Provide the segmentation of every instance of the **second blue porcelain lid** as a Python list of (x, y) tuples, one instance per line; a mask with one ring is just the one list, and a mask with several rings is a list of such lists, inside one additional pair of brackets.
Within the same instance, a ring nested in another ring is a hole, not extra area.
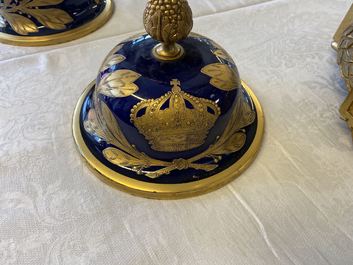
[(0, 42), (11, 44), (27, 46), (35, 46), (52, 44), (56, 44), (75, 39), (85, 35), (95, 30), (106, 22), (110, 17), (112, 13), (112, 4), (111, 0), (12, 0), (2, 0), (0, 3)]

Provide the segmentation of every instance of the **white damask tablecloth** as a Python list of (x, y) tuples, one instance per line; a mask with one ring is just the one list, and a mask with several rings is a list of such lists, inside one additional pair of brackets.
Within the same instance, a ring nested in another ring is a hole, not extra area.
[(242, 78), (249, 83), (261, 101), (266, 115), (266, 132), (262, 149), (254, 164), (240, 177), (224, 188), (200, 197), (176, 201), (157, 201), (134, 197), (109, 187), (96, 178), (81, 160), (71, 136), (71, 118), (76, 101), (87, 84), (94, 79), (100, 64), (109, 50), (126, 37), (143, 29), (141, 18), (145, 0), (116, 0), (116, 11), (112, 20), (102, 29), (80, 40), (56, 46), (36, 48), (29, 48), (0, 45), (0, 265), (25, 264), (94, 264), (168, 265), (172, 264), (261, 265), (285, 264), (308, 265), (353, 265), (353, 146), (350, 132), (343, 121), (339, 119), (338, 108), (347, 94), (335, 63), (336, 54), (330, 47), (331, 38), (352, 1), (344, 0), (190, 0), (195, 16), (194, 31), (207, 35), (223, 45), (236, 59)]

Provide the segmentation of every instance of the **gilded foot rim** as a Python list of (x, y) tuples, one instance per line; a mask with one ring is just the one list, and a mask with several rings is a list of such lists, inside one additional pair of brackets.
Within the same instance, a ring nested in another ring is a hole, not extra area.
[[(83, 128), (83, 119), (90, 108), (90, 98), (95, 87), (95, 83), (93, 81), (85, 90), (81, 96), (76, 106), (73, 117), (73, 135), (79, 151), (85, 160), (94, 171), (100, 179), (122, 190), (134, 195), (155, 199), (178, 199), (200, 195), (217, 189), (227, 184), (241, 174), (254, 160), (261, 145), (264, 129), (264, 115), (260, 103), (255, 95), (250, 88), (243, 82), (244, 93), (252, 103), (257, 115), (255, 122), (247, 128), (247, 142), (241, 150), (235, 153), (230, 155), (219, 163), (220, 165), (216, 172), (212, 175), (201, 174), (190, 181), (190, 179), (186, 180), (182, 178), (176, 179), (166, 175), (165, 180), (158, 181), (145, 179), (124, 170), (108, 162), (100, 152), (99, 148), (96, 143), (87, 138), (86, 133)], [(184, 174), (181, 170), (178, 174)]]
[[(60, 30), (59, 33), (55, 33), (55, 30), (46, 29), (45, 27), (38, 27), (43, 28), (50, 33), (41, 33), (41, 28), (34, 36), (33, 34), (23, 35), (19, 34), (19, 35), (0, 32), (0, 43), (21, 46), (42, 46), (53, 45), (68, 42), (85, 36), (95, 31), (99, 28), (103, 26), (111, 17), (113, 13), (114, 7), (112, 0), (105, 0), (105, 4), (103, 10), (94, 18), (76, 27), (73, 26), (71, 29), (64, 30)], [(45, 10), (59, 10), (53, 6), (53, 9), (42, 9)], [(22, 14), (25, 20), (27, 18)], [(72, 21), (72, 24), (75, 24), (75, 21)], [(60, 12), (64, 11), (59, 9)], [(62, 15), (64, 14), (60, 13), (62, 17)]]

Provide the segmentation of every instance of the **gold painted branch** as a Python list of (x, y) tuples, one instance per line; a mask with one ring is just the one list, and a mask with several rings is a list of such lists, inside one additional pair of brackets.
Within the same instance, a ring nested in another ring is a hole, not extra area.
[[(105, 103), (101, 103), (101, 108), (95, 110), (91, 109), (88, 115), (88, 119), (84, 123), (85, 130), (92, 135), (97, 136), (101, 138), (108, 143), (114, 146), (106, 148), (103, 152), (104, 157), (113, 164), (133, 171), (138, 174), (142, 174), (152, 179), (156, 179), (163, 175), (167, 175), (176, 170), (182, 170), (190, 168), (209, 172), (217, 168), (224, 156), (239, 151), (246, 144), (246, 135), (242, 129), (255, 122), (256, 115), (247, 102), (242, 94), (238, 99), (232, 113), (232, 116), (227, 126), (221, 135), (217, 138), (216, 142), (203, 152), (195, 156), (188, 159), (176, 159), (172, 161), (166, 161), (153, 158), (138, 150), (135, 146), (130, 144), (124, 135), (119, 125), (115, 119), (113, 114)], [(209, 158), (213, 159), (213, 163), (204, 164), (199, 161), (205, 158)], [(153, 171), (146, 171), (151, 167), (160, 167), (160, 169)], [(98, 120), (106, 122), (102, 125)], [(102, 128), (106, 128), (104, 133)]]
[(155, 46), (152, 52), (157, 59), (166, 61), (179, 59), (184, 53), (184, 49), (177, 42), (186, 38), (191, 31), (193, 25), (192, 12), (187, 0), (148, 0), (148, 2), (144, 14), (144, 25), (147, 32), (151, 37), (161, 42), (161, 43)]
[(42, 26), (51, 29), (57, 30), (61, 30), (66, 29), (66, 25), (73, 22), (73, 18), (65, 11), (61, 9), (52, 7), (56, 5), (61, 4), (65, 0), (47, 1), (34, 0), (32, 1), (19, 1), (18, 3), (15, 1), (5, 1), (2, 3), (0, 3), (0, 26), (5, 26), (5, 20), (15, 32), (20, 35), (27, 35), (30, 33), (38, 32), (40, 30), (33, 19), (37, 20)]

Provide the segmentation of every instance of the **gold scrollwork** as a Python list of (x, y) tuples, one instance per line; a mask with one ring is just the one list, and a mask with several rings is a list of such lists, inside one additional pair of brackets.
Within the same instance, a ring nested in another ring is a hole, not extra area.
[(175, 79), (171, 81), (172, 89), (171, 91), (157, 99), (144, 100), (135, 105), (131, 111), (131, 122), (136, 126), (139, 131), (149, 142), (153, 150), (164, 152), (177, 152), (189, 150), (201, 146), (205, 141), (208, 135), (209, 130), (211, 129), (221, 113), (220, 109), (216, 103), (210, 100), (196, 97), (182, 91), (179, 81)]
[(210, 84), (219, 89), (225, 91), (229, 91), (237, 89), (241, 86), (240, 83), (240, 79), (238, 73), (229, 66), (227, 64), (219, 63), (214, 63), (208, 65), (201, 69), (202, 73), (211, 77)]
[(61, 4), (64, 0), (22, 0), (17, 1), (7, 0), (3, 0), (0, 4), (0, 15), (3, 19), (0, 24), (0, 26), (4, 27), (6, 22), (10, 25), (13, 30), (20, 35), (27, 35), (30, 33), (38, 32), (39, 28), (31, 18), (34, 18), (41, 24), (45, 27), (56, 30), (61, 30), (66, 29), (66, 24), (72, 23), (73, 19), (68, 13), (63, 10), (56, 8), (47, 8), (54, 5)]
[(117, 70), (111, 73), (105, 74), (99, 83), (97, 88), (97, 92), (110, 97), (127, 97), (138, 91), (139, 87), (134, 83), (137, 79), (141, 77), (141, 75), (131, 70), (123, 69), (121, 70)]
[[(242, 129), (252, 124), (255, 120), (256, 116), (255, 112), (246, 101), (243, 93), (241, 92), (233, 109), (231, 117), (226, 128), (220, 137), (218, 137), (215, 143), (209, 146), (207, 150), (189, 159), (176, 159), (172, 161), (166, 161), (155, 159), (139, 151), (135, 146), (130, 144), (124, 135), (115, 117), (108, 107), (104, 102), (100, 102), (98, 111), (101, 113), (107, 128), (103, 132), (102, 130), (94, 131), (100, 126), (91, 125), (98, 122), (91, 120), (95, 117), (95, 113), (90, 115), (90, 123), (89, 130), (86, 129), (88, 133), (98, 135), (113, 146), (108, 148), (103, 151), (105, 158), (111, 163), (144, 175), (150, 178), (156, 178), (170, 173), (175, 170), (181, 170), (190, 168), (207, 171), (212, 171), (218, 167), (218, 163), (222, 158), (222, 156), (239, 151), (244, 145), (246, 140), (246, 132)], [(198, 162), (205, 158), (212, 158), (214, 163), (206, 164)], [(147, 170), (151, 167), (160, 167), (160, 169), (153, 171)], [(96, 112), (92, 108), (91, 112)]]

